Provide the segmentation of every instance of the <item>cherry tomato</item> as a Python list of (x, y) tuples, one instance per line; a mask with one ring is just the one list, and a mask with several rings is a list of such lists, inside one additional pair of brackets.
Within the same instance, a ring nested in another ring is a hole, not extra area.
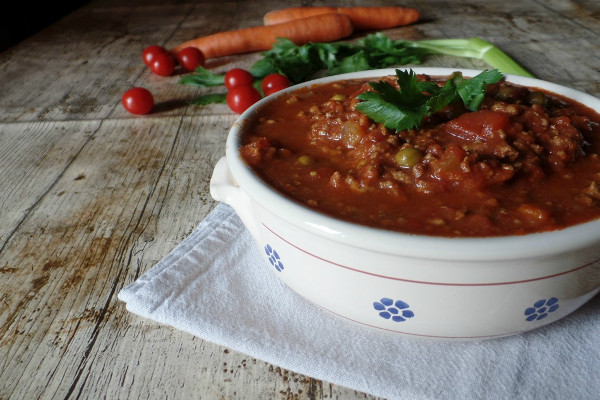
[(179, 63), (185, 70), (189, 71), (193, 71), (199, 66), (204, 65), (205, 59), (204, 54), (198, 49), (194, 47), (186, 47), (177, 53), (177, 58)]
[(225, 75), (225, 85), (228, 90), (230, 90), (233, 88), (241, 86), (252, 86), (254, 81), (254, 77), (247, 71), (243, 69), (239, 68), (235, 68), (228, 71)]
[(172, 74), (176, 65), (171, 57), (168, 53), (157, 53), (153, 59), (150, 68), (154, 74), (161, 76), (168, 76)]
[(289, 79), (285, 76), (277, 73), (273, 73), (266, 76), (262, 81), (261, 88), (265, 96), (267, 96), (278, 91), (286, 88), (291, 85)]
[(156, 45), (152, 45), (147, 47), (143, 50), (142, 57), (145, 64), (150, 67), (153, 61), (157, 54), (167, 54), (167, 50), (164, 48), (160, 46)]
[(230, 109), (234, 112), (240, 114), (242, 113), (252, 105), (261, 99), (260, 93), (252, 86), (239, 86), (235, 87), (228, 91), (226, 99)]
[(123, 107), (129, 112), (133, 114), (142, 115), (149, 113), (152, 109), (154, 105), (154, 100), (153, 96), (151, 92), (144, 88), (138, 87), (133, 87), (133, 88), (125, 92), (122, 97), (121, 100)]

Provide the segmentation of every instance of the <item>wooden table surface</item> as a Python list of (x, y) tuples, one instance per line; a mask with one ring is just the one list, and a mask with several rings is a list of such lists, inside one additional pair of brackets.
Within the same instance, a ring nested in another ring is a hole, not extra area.
[[(151, 74), (141, 61), (141, 50), (152, 43), (170, 47), (200, 35), (259, 24), (264, 13), (283, 4), (274, 0), (236, 1), (96, 0), (0, 55), (0, 399), (115, 398), (360, 399), (373, 397), (289, 371), (131, 314), (117, 298), (117, 293), (154, 265), (183, 240), (216, 205), (207, 191), (213, 166), (223, 154), (226, 135), (235, 118), (225, 104), (199, 108), (188, 101), (207, 90), (178, 85), (178, 76), (163, 78)], [(411, 39), (481, 37), (499, 46), (535, 75), (600, 97), (600, 3), (595, 0), (504, 0), (499, 2), (406, 0), (401, 4), (422, 10), (422, 23), (386, 31), (390, 37)], [(151, 89), (158, 103), (153, 114), (139, 118), (126, 113), (120, 103), (122, 93), (133, 85)], [(214, 60), (208, 66), (219, 73), (235, 66), (249, 67), (260, 55), (250, 54)], [(487, 67), (480, 61), (440, 56), (428, 58), (425, 66)], [(295, 0), (285, 5), (321, 5), (326, 3)], [(372, 1), (368, 5), (393, 5), (393, 1)], [(346, 5), (359, 5), (360, 1), (342, 1)]]

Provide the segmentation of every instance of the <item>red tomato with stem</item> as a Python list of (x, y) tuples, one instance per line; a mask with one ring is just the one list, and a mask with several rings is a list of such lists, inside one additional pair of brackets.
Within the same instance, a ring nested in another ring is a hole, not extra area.
[(277, 73), (273, 73), (266, 76), (262, 81), (261, 88), (265, 96), (267, 96), (278, 91), (286, 88), (290, 86), (291, 84), (289, 80), (286, 76)]
[(235, 68), (228, 71), (225, 75), (224, 79), (226, 88), (229, 90), (236, 87), (243, 86), (252, 86), (254, 81), (254, 77), (247, 71), (243, 69), (239, 68)]
[(186, 47), (177, 53), (177, 58), (179, 63), (185, 70), (190, 71), (194, 71), (198, 67), (204, 65), (205, 61), (205, 57), (203, 53), (198, 49), (194, 47)]
[(166, 54), (168, 53), (166, 49), (160, 46), (156, 45), (152, 45), (147, 47), (143, 50), (142, 57), (143, 61), (146, 65), (150, 67), (157, 54)]
[(175, 64), (172, 58), (167, 52), (163, 54), (156, 54), (150, 66), (153, 73), (160, 76), (168, 76), (173, 73), (175, 68)]
[(124, 93), (121, 99), (122, 104), (125, 109), (129, 112), (133, 114), (142, 115), (148, 114), (152, 109), (154, 105), (154, 99), (152, 93), (148, 90), (144, 88), (138, 87), (134, 87)]
[(261, 96), (259, 92), (252, 86), (239, 86), (235, 87), (228, 91), (226, 98), (229, 108), (234, 112), (240, 114), (242, 113), (252, 105), (260, 100)]

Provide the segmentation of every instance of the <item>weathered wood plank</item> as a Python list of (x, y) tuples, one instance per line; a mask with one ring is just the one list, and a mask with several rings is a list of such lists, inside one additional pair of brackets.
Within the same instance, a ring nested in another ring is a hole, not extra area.
[(4, 221), (0, 229), (0, 250), (4, 247), (10, 239), (12, 233), (35, 207), (42, 197), (52, 190), (53, 186), (77, 156), (79, 152), (91, 139), (101, 122), (97, 121), (83, 121), (75, 123), (66, 124), (43, 122), (22, 123), (7, 125), (0, 125), (0, 179), (0, 220)]
[[(145, 270), (161, 257), (156, 256), (147, 261), (141, 257), (153, 252), (143, 250), (149, 243), (156, 242), (153, 250), (165, 254), (193, 228), (213, 205), (208, 196), (206, 175), (194, 173), (211, 168), (222, 149), (222, 141), (201, 133), (206, 124), (215, 124), (210, 120), (171, 118), (157, 120), (149, 130), (145, 120), (126, 121), (106, 120), (45, 196), (39, 201), (36, 210), (21, 222), (19, 231), (0, 255), (3, 260), (20, 260), (5, 276), (2, 298), (11, 305), (7, 314), (3, 313), (0, 330), (0, 338), (12, 338), (31, 332), (40, 346), (36, 352), (40, 357), (33, 357), (23, 370), (4, 368), (2, 374), (15, 374), (19, 386), (30, 381), (29, 376), (40, 370), (73, 369), (73, 360), (86, 361), (110, 308), (116, 306), (115, 292), (139, 275), (141, 266)], [(1, 359), (18, 359), (28, 347), (10, 347), (12, 352)], [(50, 353), (57, 350), (65, 353), (65, 358), (47, 357), (42, 350), (45, 346)], [(162, 207), (165, 196), (179, 196), (170, 200), (168, 207)], [(166, 220), (159, 220), (162, 213), (177, 214)], [(53, 337), (52, 343), (44, 343), (44, 336)], [(170, 232), (175, 226), (183, 231)], [(171, 237), (172, 242), (164, 241), (164, 237)], [(16, 303), (9, 299), (23, 299)], [(40, 252), (41, 247), (50, 251)], [(78, 376), (71, 371), (70, 376)]]

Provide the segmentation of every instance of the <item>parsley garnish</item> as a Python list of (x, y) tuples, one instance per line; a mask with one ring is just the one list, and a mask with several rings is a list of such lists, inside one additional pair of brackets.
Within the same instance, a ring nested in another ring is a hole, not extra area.
[(398, 131), (417, 128), (426, 116), (430, 116), (447, 106), (461, 100), (468, 110), (473, 111), (478, 110), (485, 96), (487, 85), (498, 82), (504, 76), (497, 70), (487, 70), (470, 79), (464, 79), (460, 73), (456, 73), (441, 87), (434, 82), (425, 81), (419, 82), (413, 70), (404, 71), (396, 69), (396, 74), (399, 90), (388, 82), (382, 81), (370, 83), (374, 91), (367, 91), (359, 95), (358, 99), (362, 101), (357, 105), (356, 109), (376, 122), (383, 123), (385, 127)]

